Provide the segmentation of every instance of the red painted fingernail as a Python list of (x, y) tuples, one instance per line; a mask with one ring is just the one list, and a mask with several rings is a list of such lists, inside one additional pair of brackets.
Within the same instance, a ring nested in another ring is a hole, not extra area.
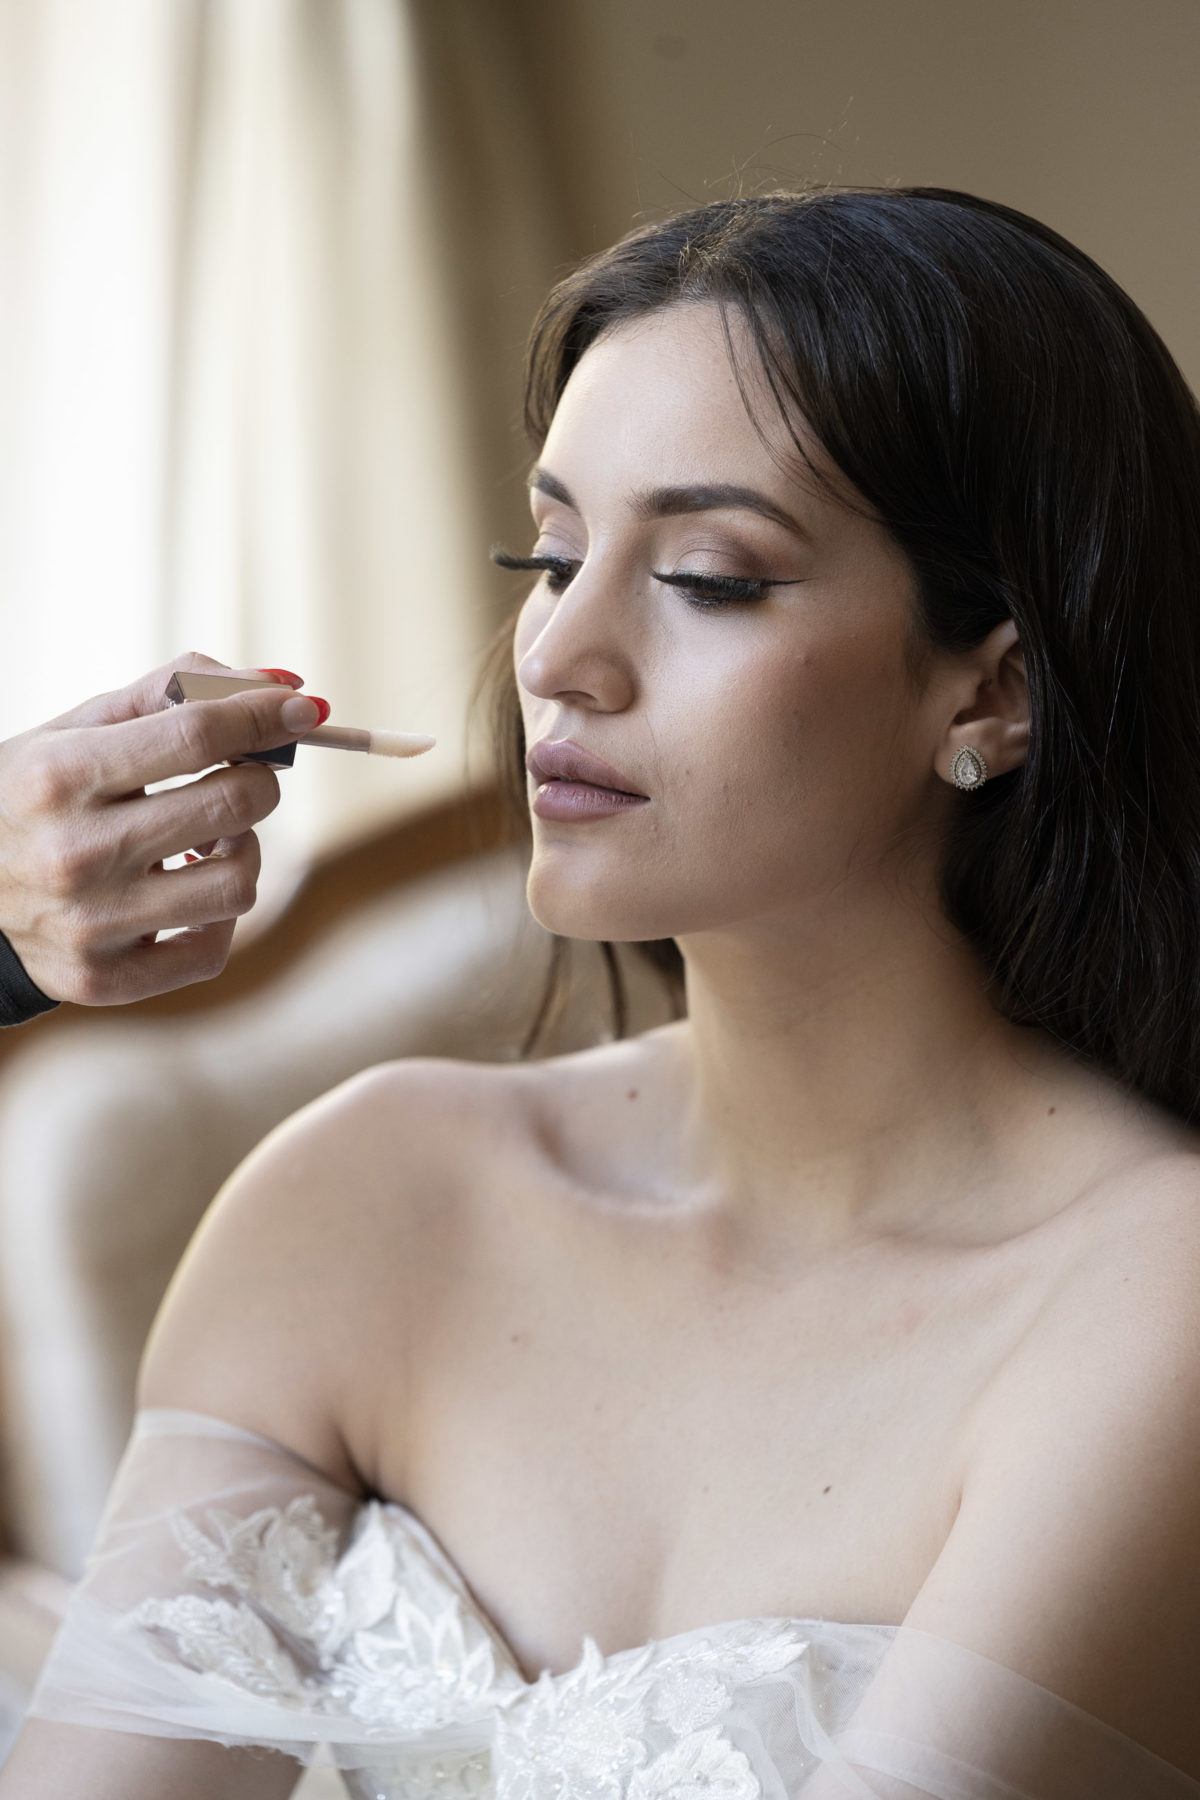
[(273, 668), (265, 668), (258, 671), (261, 673), (272, 677), (279, 682), (297, 689), (303, 685), (302, 677), (286, 670)]
[(203, 860), (197, 855), (190, 852), (185, 853), (185, 863), (191, 864)]
[(322, 724), (329, 718), (331, 711), (331, 704), (326, 700), (316, 696), (307, 695), (306, 698), (312, 699), (319, 709), (318, 725)]

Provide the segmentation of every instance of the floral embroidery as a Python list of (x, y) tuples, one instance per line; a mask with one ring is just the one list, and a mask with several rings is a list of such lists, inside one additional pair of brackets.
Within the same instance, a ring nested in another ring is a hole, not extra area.
[(167, 1630), (178, 1639), (188, 1666), (202, 1673), (216, 1674), (243, 1690), (276, 1700), (299, 1698), (304, 1694), (304, 1682), (293, 1661), (266, 1624), (247, 1606), (184, 1596), (171, 1600), (146, 1600), (132, 1615), (139, 1625)]
[(496, 1722), (497, 1800), (615, 1800), (688, 1799), (757, 1800), (761, 1788), (745, 1757), (718, 1730), (717, 1723), (739, 1685), (774, 1673), (795, 1662), (808, 1646), (794, 1626), (774, 1621), (742, 1621), (678, 1643), (672, 1640), (606, 1659), (591, 1639), (585, 1640), (584, 1655), (575, 1669), (560, 1677), (543, 1674), (524, 1702)]
[(692, 1800), (693, 1796), (704, 1796), (706, 1800), (757, 1800), (763, 1791), (744, 1754), (735, 1748), (713, 1727), (681, 1739), (644, 1769), (636, 1773), (628, 1788), (628, 1800)]
[[(745, 1754), (722, 1732), (721, 1722), (739, 1686), (788, 1670), (808, 1649), (797, 1626), (778, 1620), (740, 1621), (605, 1658), (590, 1637), (574, 1670), (528, 1683), (417, 1521), (401, 1507), (371, 1503), (362, 1510), (343, 1552), (311, 1495), (240, 1518), (213, 1508), (198, 1521), (178, 1513), (172, 1525), (184, 1557), (183, 1576), (220, 1593), (148, 1599), (127, 1616), (130, 1625), (150, 1632), (161, 1653), (206, 1678), (317, 1716), (351, 1718), (380, 1740), (380, 1769), (346, 1777), (350, 1792), (377, 1800), (427, 1800), (437, 1794), (467, 1800), (759, 1800), (762, 1788)], [(415, 1735), (470, 1724), (487, 1724), (492, 1749), (431, 1758)]]
[(336, 1533), (328, 1531), (312, 1497), (304, 1496), (281, 1508), (263, 1509), (242, 1520), (214, 1508), (205, 1515), (206, 1530), (182, 1513), (172, 1517), (174, 1535), (185, 1555), (183, 1576), (240, 1596), (240, 1603), (191, 1595), (145, 1601), (128, 1616), (131, 1623), (173, 1638), (174, 1655), (188, 1666), (293, 1707), (328, 1715), (347, 1713), (376, 1731), (426, 1731), (486, 1713), (525, 1687), (512, 1666), (498, 1669), (496, 1644), (454, 1584), (435, 1566), (398, 1507), (364, 1506), (349, 1544), (339, 1559)]
[(183, 1573), (211, 1587), (228, 1588), (251, 1598), (281, 1628), (311, 1646), (321, 1667), (327, 1667), (350, 1632), (376, 1624), (386, 1610), (393, 1555), (371, 1518), (335, 1569), (337, 1534), (326, 1528), (312, 1496), (300, 1496), (283, 1509), (262, 1509), (243, 1519), (215, 1508), (205, 1516), (214, 1535), (208, 1536), (183, 1513), (172, 1519), (176, 1539), (188, 1555)]

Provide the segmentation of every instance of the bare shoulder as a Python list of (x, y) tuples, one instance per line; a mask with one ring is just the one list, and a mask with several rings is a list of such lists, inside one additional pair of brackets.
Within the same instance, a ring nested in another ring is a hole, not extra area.
[[(1183, 1142), (1174, 1147), (1152, 1149), (1097, 1184), (1077, 1208), (1078, 1251), (1059, 1295), (1056, 1310), (1064, 1330), (1102, 1329), (1117, 1352), (1134, 1359), (1167, 1351), (1173, 1337), (1192, 1332), (1200, 1315), (1200, 1143)], [(1055, 1328), (1053, 1311), (1046, 1318), (1047, 1329)]]
[(1140, 1383), (1151, 1387), (1167, 1379), (1173, 1363), (1200, 1366), (1200, 1150), (1185, 1141), (1170, 1147), (1154, 1147), (1090, 1186), (1053, 1225), (1062, 1242), (1056, 1255), (1059, 1273), (1026, 1334), (998, 1373), (980, 1453), (1004, 1457), (1011, 1433), (1026, 1432), (1031, 1416), (1083, 1402), (1097, 1416)]
[(1200, 1523), (1193, 1500), (1200, 1480), (1200, 1157), (1185, 1145), (1133, 1159), (1080, 1203), (1078, 1253), (997, 1382), (971, 1454), (958, 1518), (905, 1623), (951, 1638), (1031, 1678), (1200, 1778), (1200, 1730), (1186, 1674), (1200, 1663)]
[(1053, 1047), (1045, 1048), (1037, 1118), (1032, 1119), (1015, 1162), (1021, 1191), (1044, 1190), (1048, 1205), (1035, 1204), (1029, 1216), (1033, 1226), (1018, 1249), (1037, 1265), (1041, 1304), (1010, 1366), (1015, 1379), (1037, 1379), (1052, 1393), (1057, 1363), (1041, 1349), (1061, 1336), (1081, 1346), (1098, 1333), (1108, 1350), (1097, 1344), (1098, 1367), (1106, 1354), (1152, 1355), (1160, 1333), (1189, 1329), (1189, 1314), (1200, 1290), (1200, 1133), (1158, 1104)]
[(138, 1395), (142, 1404), (206, 1411), (275, 1439), (344, 1482), (349, 1474), (345, 1445), (347, 1397), (380, 1313), (392, 1316), (405, 1305), (407, 1289), (417, 1280), (430, 1230), (456, 1209), (482, 1163), (518, 1151), (529, 1083), (521, 1069), (429, 1058), (375, 1066), (341, 1085), (279, 1125), (242, 1163), (215, 1198), (176, 1273), (148, 1343)]
[[(346, 1485), (360, 1468), (375, 1468), (380, 1419), (403, 1416), (406, 1343), (429, 1340), (435, 1302), (451, 1309), (458, 1289), (480, 1279), (481, 1260), (502, 1242), (543, 1243), (538, 1224), (567, 1183), (606, 1177), (620, 1136), (612, 1127), (612, 1094), (636, 1090), (654, 1055), (636, 1040), (530, 1064), (475, 1064), (445, 1059), (412, 1059), (381, 1065), (351, 1079), (278, 1126), (247, 1158), (217, 1196), (180, 1266), (150, 1338), (139, 1388), (142, 1404), (205, 1411), (273, 1438)], [(640, 1168), (636, 1144), (624, 1161)]]

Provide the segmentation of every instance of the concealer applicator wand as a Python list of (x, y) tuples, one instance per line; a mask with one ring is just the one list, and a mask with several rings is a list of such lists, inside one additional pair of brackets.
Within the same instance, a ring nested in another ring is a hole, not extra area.
[[(292, 767), (298, 744), (400, 758), (420, 755), (434, 747), (437, 739), (426, 735), (337, 726), (325, 724), (301, 736), (294, 743), (250, 754), (236, 760), (257, 760), (276, 768)], [(274, 681), (227, 677), (187, 671), (174, 671), (164, 695), (169, 705), (226, 697), (237, 693), (282, 685)]]

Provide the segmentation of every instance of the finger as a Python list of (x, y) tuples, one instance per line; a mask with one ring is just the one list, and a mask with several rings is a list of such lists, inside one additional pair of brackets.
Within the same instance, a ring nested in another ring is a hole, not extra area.
[(145, 869), (150, 861), (168, 857), (224, 839), (240, 837), (276, 809), (281, 795), (277, 774), (263, 765), (254, 763), (215, 769), (187, 784), (150, 795), (138, 795), (111, 803), (102, 816), (109, 830), (115, 832), (119, 844), (118, 861), (125, 868)]
[[(179, 670), (233, 676), (249, 679), (265, 675), (281, 682), (288, 672), (281, 670), (237, 669), (198, 652), (188, 652), (174, 657), (167, 663), (144, 675), (125, 687), (93, 697), (49, 722), (56, 727), (87, 726), (111, 724), (160, 712), (166, 707), (166, 690), (173, 673)], [(289, 685), (299, 687), (304, 683), (297, 677), (289, 677)]]
[(56, 727), (89, 726), (111, 724), (161, 711), (166, 705), (165, 692), (174, 671), (180, 669), (231, 676), (237, 672), (226, 665), (197, 652), (188, 652), (145, 674), (126, 686), (91, 698), (49, 722)]
[(277, 685), (215, 700), (192, 702), (152, 715), (121, 721), (97, 733), (80, 732), (78, 739), (79, 756), (87, 761), (87, 783), (93, 794), (111, 798), (123, 797), (132, 789), (181, 775), (198, 773), (230, 758), (287, 744), (314, 728), (322, 714), (315, 701)]
[(123, 909), (121, 937), (126, 943), (131, 936), (143, 937), (150, 932), (205, 925), (243, 916), (251, 910), (257, 896), (257, 884), (261, 868), (261, 850), (255, 834), (247, 831), (241, 838), (223, 843), (212, 857), (174, 870), (155, 871), (136, 884)]
[(219, 976), (228, 960), (236, 923), (235, 918), (187, 929), (156, 943), (138, 944), (95, 965), (73, 991), (65, 992), (62, 997), (83, 1005), (127, 1004)]

